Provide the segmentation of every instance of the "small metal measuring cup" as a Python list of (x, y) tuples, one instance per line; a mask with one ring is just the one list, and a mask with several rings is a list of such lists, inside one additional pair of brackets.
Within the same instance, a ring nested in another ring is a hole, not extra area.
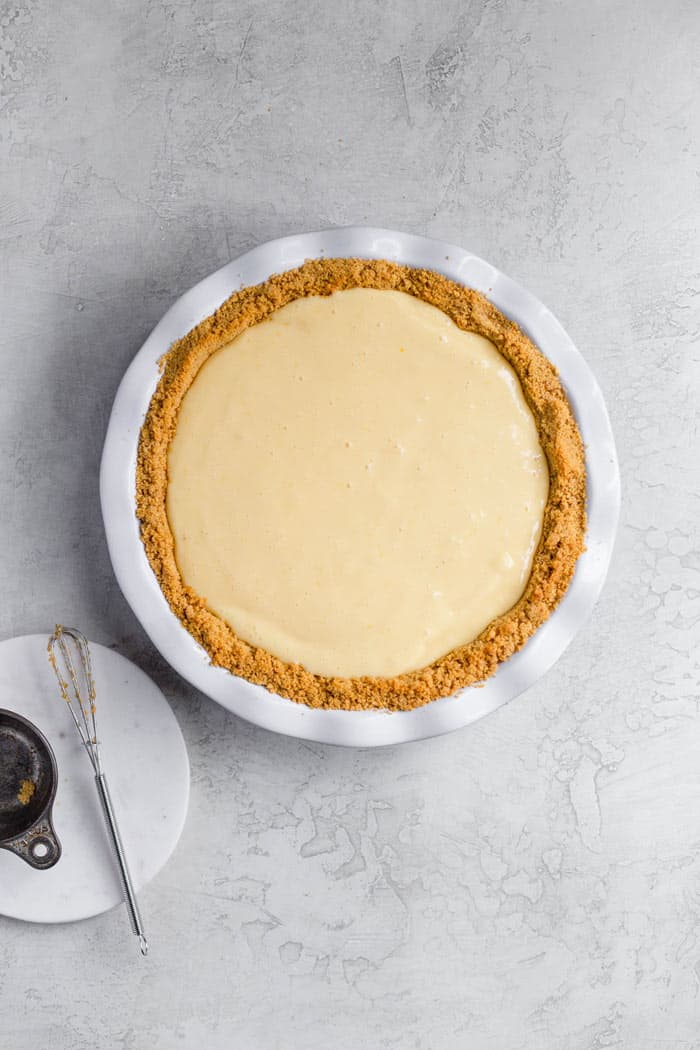
[(52, 748), (40, 730), (29, 721), (15, 712), (0, 708), (0, 848), (10, 850), (35, 869), (47, 869), (56, 864), (61, 855), (61, 846), (53, 827), (52, 809), (57, 787), (57, 766)]

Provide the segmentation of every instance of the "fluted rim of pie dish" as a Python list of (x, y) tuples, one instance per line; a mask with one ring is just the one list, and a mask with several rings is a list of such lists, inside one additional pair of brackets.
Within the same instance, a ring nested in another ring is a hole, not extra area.
[[(104, 450), (101, 474), (101, 496), (110, 555), (123, 591), (154, 643), (178, 671), (218, 702), (252, 722), (283, 733), (336, 744), (376, 746), (434, 735), (465, 725), (517, 695), (540, 677), (559, 657), (590, 612), (603, 583), (612, 550), (619, 507), (619, 478), (614, 442), (602, 395), (587, 365), (553, 315), (532, 296), (486, 262), (460, 248), (424, 238), (373, 228), (347, 228), (284, 238), (262, 245), (221, 269), (179, 299), (156, 328), (128, 370), (116, 398)], [(480, 291), (508, 317), (517, 322), (558, 369), (585, 444), (588, 497), (588, 524), (585, 549), (563, 601), (523, 648), (503, 662), (483, 686), (471, 686), (417, 708), (388, 715), (384, 710), (325, 710), (294, 703), (214, 665), (169, 609), (146, 557), (135, 512), (136, 454), (140, 429), (159, 378), (158, 361), (169, 347), (219, 306), (234, 289), (266, 280), (272, 273), (293, 269), (306, 259), (326, 256), (384, 259), (437, 272)]]

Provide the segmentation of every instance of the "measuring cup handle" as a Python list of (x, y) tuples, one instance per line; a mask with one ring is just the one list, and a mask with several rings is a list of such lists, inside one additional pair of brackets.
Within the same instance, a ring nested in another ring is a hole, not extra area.
[(3, 843), (3, 846), (20, 857), (33, 868), (41, 870), (49, 868), (56, 864), (61, 856), (61, 845), (50, 819), (44, 817), (20, 837), (10, 842)]

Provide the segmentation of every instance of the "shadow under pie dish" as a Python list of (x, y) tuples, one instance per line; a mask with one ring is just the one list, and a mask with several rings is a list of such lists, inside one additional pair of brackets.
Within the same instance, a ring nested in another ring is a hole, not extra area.
[(309, 707), (408, 710), (487, 678), (545, 622), (566, 591), (583, 545), (586, 524), (584, 455), (579, 431), (555, 369), (520, 329), (480, 294), (432, 271), (369, 259), (316, 259), (237, 292), (168, 351), (141, 432), (136, 473), (137, 509), (145, 552), (171, 609), (216, 665)]

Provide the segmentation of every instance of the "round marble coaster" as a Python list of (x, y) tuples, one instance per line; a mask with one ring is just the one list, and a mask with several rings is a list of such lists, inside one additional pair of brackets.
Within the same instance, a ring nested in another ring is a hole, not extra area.
[[(0, 642), (0, 706), (29, 718), (46, 736), (55, 753), (58, 769), (58, 789), (53, 811), (55, 831), (64, 849), (61, 858), (53, 868), (37, 871), (6, 850), (0, 850), (0, 914), (33, 922), (64, 922), (93, 916), (120, 904), (123, 900), (112, 850), (105, 828), (91, 766), (46, 658), (47, 635), (31, 635)], [(161, 869), (175, 848), (184, 824), (189, 796), (189, 766), (185, 745), (177, 722), (163, 694), (141, 670), (117, 653), (90, 642), (97, 696), (97, 724), (106, 774), (135, 888), (139, 889)], [(148, 932), (148, 913), (142, 915)]]

